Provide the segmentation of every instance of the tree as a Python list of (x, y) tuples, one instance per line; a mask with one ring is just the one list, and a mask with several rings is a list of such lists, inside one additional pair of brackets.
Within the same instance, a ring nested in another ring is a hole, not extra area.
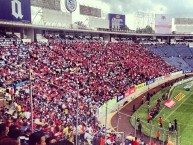
[(151, 26), (147, 25), (145, 28), (138, 28), (136, 29), (136, 33), (155, 33), (155, 32)]
[(125, 26), (125, 30), (130, 30), (128, 26), (126, 24)]
[(78, 21), (73, 24), (75, 24), (80, 28), (86, 28), (87, 27), (82, 21)]
[(154, 33), (154, 31), (152, 27), (148, 25), (145, 27), (145, 32), (148, 33)]
[(136, 33), (142, 33), (142, 29), (141, 28), (137, 28), (136, 31)]

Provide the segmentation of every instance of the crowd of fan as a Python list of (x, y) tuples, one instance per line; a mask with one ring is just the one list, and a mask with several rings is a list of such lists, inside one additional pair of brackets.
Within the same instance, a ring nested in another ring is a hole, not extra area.
[(13, 34), (7, 34), (4, 32), (0, 32), (0, 38), (11, 38), (15, 39), (18, 38), (17, 35)]
[[(96, 137), (96, 145), (100, 142), (104, 144), (104, 136), (105, 128), (99, 124), (96, 117), (98, 108), (107, 101), (118, 95), (122, 95), (130, 87), (158, 77), (163, 76), (177, 70), (166, 63), (159, 57), (144, 49), (139, 45), (131, 43), (120, 42), (116, 43), (94, 42), (95, 43), (82, 42), (64, 43), (35, 43), (16, 45), (1, 47), (0, 56), (0, 82), (2, 86), (6, 88), (5, 98), (10, 102), (9, 104), (15, 111), (11, 115), (6, 107), (1, 108), (1, 121), (6, 123), (8, 127), (13, 126), (19, 128), (22, 133), (27, 134), (31, 132), (30, 96), (29, 81), (18, 88), (17, 84), (23, 79), (28, 80), (28, 75), (31, 71), (32, 77), (32, 96), (34, 104), (33, 107), (34, 125), (35, 131), (43, 131), (47, 137), (53, 137), (57, 140), (64, 138), (75, 143), (76, 125), (76, 113), (78, 110), (78, 137), (80, 141), (90, 143)], [(108, 144), (115, 143), (115, 136), (111, 133), (107, 140)], [(18, 52), (19, 49), (25, 50), (25, 55), (19, 55)]]
[(51, 35), (47, 34), (46, 34), (41, 35), (47, 39), (56, 39), (60, 37), (58, 36), (53, 35), (49, 34)]

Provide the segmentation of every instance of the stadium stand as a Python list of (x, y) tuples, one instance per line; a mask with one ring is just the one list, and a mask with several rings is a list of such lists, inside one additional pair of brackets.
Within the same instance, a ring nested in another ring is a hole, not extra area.
[(184, 44), (167, 45), (165, 44), (160, 44), (152, 46), (146, 48), (153, 53), (158, 55), (162, 57), (166, 62), (172, 65), (173, 65), (180, 70), (187, 71), (192, 71), (193, 67), (192, 62), (192, 58), (193, 54), (191, 48)]
[(163, 57), (164, 60), (170, 64), (173, 65), (180, 70), (189, 71), (187, 70), (192, 70), (192, 67), (185, 61), (181, 58), (179, 57), (168, 57), (170, 58), (166, 57)]
[(185, 57), (189, 57), (193, 55), (193, 54), (189, 47), (185, 45), (175, 45), (175, 49), (179, 56), (183, 58)]
[(13, 34), (7, 34), (3, 32), (0, 32), (0, 38), (10, 38), (17, 39), (18, 38), (17, 35)]
[[(18, 45), (2, 46), (0, 55), (1, 61), (1, 81), (6, 89), (5, 97), (9, 100), (9, 106), (15, 111), (10, 115), (8, 112), (8, 107), (1, 107), (1, 121), (6, 122), (8, 126), (15, 125), (21, 130), (22, 135), (26, 135), (31, 131), (30, 124), (30, 101), (29, 97), (30, 93), (29, 87), (29, 69), (33, 69), (32, 76), (33, 80), (32, 85), (34, 105), (34, 127), (36, 131), (40, 130), (45, 132), (46, 136), (53, 137), (57, 140), (64, 138), (69, 140), (75, 142), (74, 136), (76, 133), (76, 113), (77, 103), (76, 99), (78, 99), (79, 111), (78, 130), (79, 140), (83, 143), (85, 138), (89, 141), (95, 141), (104, 140), (104, 126), (101, 126), (96, 117), (98, 107), (102, 105), (106, 101), (122, 93), (132, 86), (139, 84), (157, 77), (163, 76), (176, 71), (175, 67), (169, 65), (160, 57), (144, 49), (139, 45), (133, 43), (117, 42), (119, 43), (89, 42), (63, 42), (58, 43), (29, 43)], [(111, 143), (117, 141), (114, 134), (109, 134), (109, 139)], [(49, 38), (53, 36), (43, 36)], [(22, 142), (27, 142), (27, 139)]]

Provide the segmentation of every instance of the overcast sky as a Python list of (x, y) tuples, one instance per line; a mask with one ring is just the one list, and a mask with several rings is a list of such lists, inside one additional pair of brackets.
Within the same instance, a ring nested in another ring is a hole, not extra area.
[[(142, 12), (152, 14), (169, 14), (173, 17), (192, 17), (193, 19), (193, 0), (77, 0), (78, 3), (81, 4), (93, 7), (99, 8), (103, 11), (102, 12), (106, 14), (110, 13), (125, 14), (126, 16), (126, 23), (129, 27), (134, 28), (136, 24), (140, 21), (136, 17), (136, 13), (138, 12)], [(85, 18), (80, 16), (79, 13), (79, 9), (77, 9), (73, 17), (73, 21), (77, 21), (79, 19), (85, 21), (86, 21)]]
[[(102, 16), (103, 18), (107, 18), (107, 14), (109, 13), (122, 14), (126, 15), (126, 24), (129, 28), (134, 30), (135, 29), (142, 26), (143, 28), (147, 25), (154, 27), (155, 18), (151, 17), (155, 15), (152, 14), (168, 14), (172, 16), (170, 17), (177, 18), (184, 18), (182, 17), (189, 18), (193, 18), (193, 0), (77, 0), (78, 6), (77, 4), (77, 9), (72, 15), (72, 23), (76, 22), (77, 21), (81, 21), (85, 23), (86, 25), (88, 21), (87, 17), (79, 14), (79, 4), (88, 6), (98, 8), (102, 10)], [(67, 11), (65, 7), (65, 0), (61, 0), (61, 7), (64, 12), (68, 12)], [(143, 15), (139, 18), (137, 14), (137, 12), (139, 12), (144, 15), (145, 13), (146, 18), (145, 19)], [(32, 14), (36, 14), (36, 12), (32, 12)]]
[[(161, 12), (165, 13), (170, 14), (173, 16), (180, 17), (193, 17), (193, 0), (100, 0), (104, 3), (108, 4), (110, 8), (110, 11), (118, 13), (120, 13), (122, 12), (126, 14), (130, 14), (134, 12), (140, 11), (147, 12), (159, 13)], [(97, 0), (93, 0), (95, 1)]]

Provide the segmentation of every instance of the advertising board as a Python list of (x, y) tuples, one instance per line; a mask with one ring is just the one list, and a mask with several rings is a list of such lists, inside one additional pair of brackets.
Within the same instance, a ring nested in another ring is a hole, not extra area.
[(31, 23), (31, 13), (30, 0), (0, 0), (0, 20), (13, 21), (17, 21), (25, 23)]
[(114, 14), (110, 13), (109, 16), (109, 28), (112, 29), (125, 29), (125, 15), (118, 14)]

